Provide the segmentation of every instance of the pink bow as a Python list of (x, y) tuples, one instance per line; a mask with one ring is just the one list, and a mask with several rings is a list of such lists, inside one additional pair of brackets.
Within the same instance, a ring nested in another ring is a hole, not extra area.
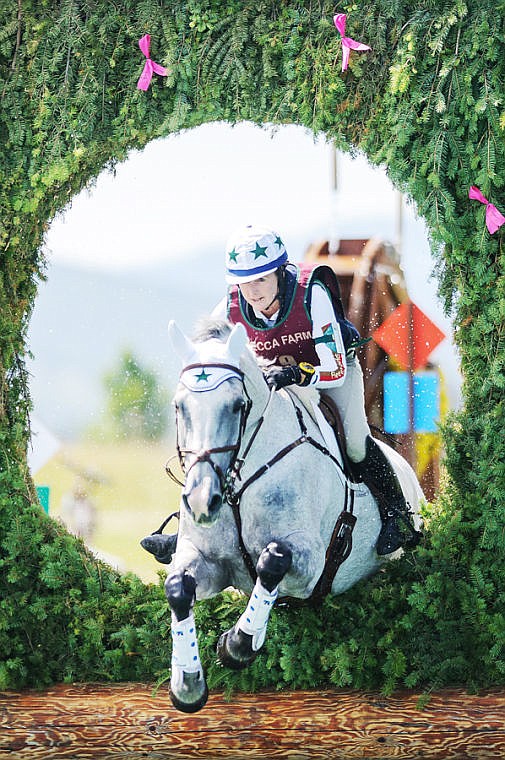
[(349, 37), (345, 37), (346, 19), (346, 14), (342, 13), (334, 15), (334, 23), (342, 38), (342, 71), (346, 70), (348, 66), (350, 51), (350, 49), (362, 51), (371, 50), (369, 46), (363, 43), (358, 42)]
[(487, 200), (476, 186), (471, 186), (469, 192), (469, 198), (478, 200), (480, 202), (486, 205), (486, 224), (488, 231), (492, 234), (498, 230), (505, 222), (505, 216), (502, 215), (494, 205)]
[(146, 59), (145, 65), (137, 84), (137, 88), (144, 91), (147, 90), (151, 81), (153, 73), (158, 74), (165, 77), (168, 73), (167, 69), (153, 61), (150, 57), (150, 35), (146, 33), (139, 41), (139, 46)]

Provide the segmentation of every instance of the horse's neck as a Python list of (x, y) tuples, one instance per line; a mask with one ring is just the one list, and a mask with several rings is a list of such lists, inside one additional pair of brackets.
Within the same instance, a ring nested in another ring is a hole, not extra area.
[[(248, 436), (253, 435), (261, 419), (258, 441), (261, 441), (261, 447), (264, 454), (271, 449), (277, 450), (299, 436), (302, 431), (297, 417), (294, 399), (283, 391), (271, 393), (263, 379), (261, 380), (263, 387), (255, 387), (250, 390), (251, 407), (246, 430)], [(255, 390), (260, 392), (254, 393)]]

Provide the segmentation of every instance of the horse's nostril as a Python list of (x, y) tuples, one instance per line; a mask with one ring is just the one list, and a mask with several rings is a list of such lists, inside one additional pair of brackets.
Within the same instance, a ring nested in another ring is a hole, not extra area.
[(194, 514), (193, 513), (186, 494), (182, 494), (182, 500), (185, 507), (190, 515)]
[(222, 497), (218, 494), (214, 494), (211, 499), (209, 505), (209, 514), (214, 514), (221, 508), (222, 504)]

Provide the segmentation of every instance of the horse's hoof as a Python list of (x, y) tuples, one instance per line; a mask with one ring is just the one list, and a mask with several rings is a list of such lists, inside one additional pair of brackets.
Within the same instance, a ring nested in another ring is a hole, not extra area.
[[(256, 658), (259, 652), (252, 650), (251, 641), (252, 643), (252, 636), (244, 633), (240, 629), (237, 633), (233, 628), (220, 636), (216, 649), (218, 662), (225, 667), (234, 670), (241, 670), (249, 666)], [(237, 640), (236, 654), (239, 656), (234, 656), (230, 650), (229, 643), (229, 635), (232, 633)]]
[[(204, 707), (207, 701), (209, 692), (205, 679), (203, 685), (204, 689), (202, 694), (194, 702), (187, 702), (180, 699), (174, 692), (171, 686), (169, 688), (169, 695), (173, 705), (179, 711), (187, 713), (196, 713)], [(184, 680), (186, 680), (190, 674), (184, 673)]]
[(187, 703), (179, 700), (169, 687), (169, 693), (173, 706), (179, 711), (187, 713), (195, 713), (202, 709), (205, 705), (207, 701), (208, 697), (208, 689), (206, 685), (204, 694), (200, 698), (200, 699), (193, 703)]

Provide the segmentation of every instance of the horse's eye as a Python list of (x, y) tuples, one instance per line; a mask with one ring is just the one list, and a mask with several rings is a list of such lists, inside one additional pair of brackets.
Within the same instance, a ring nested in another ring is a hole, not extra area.
[(174, 407), (177, 419), (180, 420), (180, 419), (185, 417), (184, 403), (180, 402), (174, 402)]

